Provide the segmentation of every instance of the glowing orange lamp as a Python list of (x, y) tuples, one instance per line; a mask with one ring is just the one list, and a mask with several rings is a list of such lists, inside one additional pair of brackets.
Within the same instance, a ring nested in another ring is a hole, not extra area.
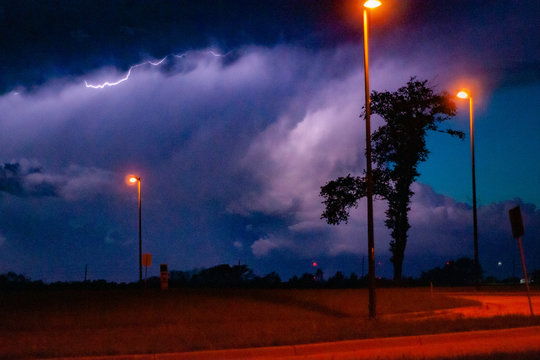
[(381, 5), (381, 2), (377, 0), (368, 0), (364, 2), (363, 17), (364, 43), (364, 61), (365, 83), (365, 110), (366, 142), (366, 186), (367, 210), (368, 254), (368, 276), (369, 302), (368, 306), (370, 319), (375, 319), (376, 315), (375, 290), (375, 261), (374, 238), (373, 203), (373, 183), (372, 166), (371, 143), (370, 108), (369, 77), (369, 41), (368, 9), (373, 9)]
[(366, 125), (366, 188), (367, 210), (368, 250), (368, 264), (369, 314), (369, 319), (375, 319), (376, 315), (375, 296), (375, 237), (373, 229), (373, 172), (371, 166), (371, 125), (370, 116), (371, 114), (369, 90), (369, 38), (368, 9), (372, 9), (381, 6), (381, 2), (377, 0), (368, 0), (364, 2), (364, 90), (366, 101), (365, 109)]
[(364, 2), (364, 7), (369, 8), (375, 8), (381, 5), (381, 2), (377, 0), (369, 0)]
[(468, 89), (464, 89), (459, 91), (456, 96), (461, 99), (469, 99), (470, 127), (471, 151), (472, 173), (472, 181), (473, 203), (473, 228), (474, 250), (475, 275), (477, 288), (479, 288), (480, 284), (480, 269), (478, 249), (478, 240), (477, 217), (476, 191), (475, 170), (475, 162), (474, 139), (474, 130), (473, 107), (473, 99), (471, 93)]
[(129, 183), (133, 184), (138, 183), (138, 198), (139, 220), (139, 281), (142, 282), (142, 234), (141, 230), (142, 226), (141, 217), (141, 178), (133, 175), (132, 175), (130, 176), (129, 177)]
[(469, 94), (467, 90), (462, 90), (457, 93), (457, 97), (463, 99), (467, 99), (469, 96)]

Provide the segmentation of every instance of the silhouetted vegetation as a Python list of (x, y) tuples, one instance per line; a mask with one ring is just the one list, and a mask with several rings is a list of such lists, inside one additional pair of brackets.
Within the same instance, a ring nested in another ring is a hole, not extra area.
[(33, 288), (42, 287), (46, 285), (41, 281), (33, 281), (29, 278), (22, 274), (18, 274), (14, 272), (9, 272), (6, 274), (0, 274), (0, 289), (23, 289), (32, 287)]
[[(456, 107), (448, 93), (437, 94), (427, 85), (427, 81), (418, 81), (413, 77), (406, 85), (395, 92), (381, 92), (373, 91), (371, 95), (371, 112), (380, 116), (386, 122), (373, 133), (372, 142), (373, 146), (372, 150), (374, 166), (373, 173), (373, 193), (388, 202), (385, 224), (391, 231), (392, 239), (390, 243), (391, 258), (394, 268), (394, 281), (402, 280), (402, 266), (410, 225), (408, 219), (409, 206), (412, 195), (411, 186), (420, 174), (417, 169), (420, 163), (426, 161), (429, 154), (425, 139), (428, 131), (436, 131), (463, 138), (464, 134), (459, 131), (439, 128), (441, 123), (448, 120), (455, 115)], [(353, 177), (349, 175), (331, 181), (321, 187), (320, 195), (324, 198), (325, 211), (321, 215), (329, 224), (337, 225), (348, 220), (350, 208), (357, 207), (358, 200), (366, 195), (367, 189), (366, 176)]]
[(35, 281), (25, 275), (13, 272), (9, 272), (6, 274), (0, 274), (0, 289), (11, 290), (43, 289), (58, 290), (68, 289), (73, 290), (94, 289), (98, 290), (124, 288), (131, 288), (138, 287), (139, 283), (120, 283), (108, 281), (101, 279), (89, 281), (78, 281), (45, 283), (41, 280)]
[(535, 282), (536, 283), (540, 282), (540, 269), (536, 269), (538, 270), (533, 271), (530, 277), (531, 282)]
[[(290, 289), (315, 289), (319, 288), (342, 289), (367, 288), (367, 277), (360, 277), (353, 272), (348, 276), (339, 271), (325, 280), (323, 270), (319, 268), (313, 273), (305, 273), (300, 276), (295, 275), (286, 281), (282, 280), (276, 272), (261, 276), (256, 275), (247, 265), (234, 265), (222, 264), (210, 268), (187, 271), (181, 271), (173, 270), (169, 272), (169, 288), (250, 288), (273, 289), (281, 288)], [(380, 277), (376, 281), (378, 287), (407, 287), (428, 286), (432, 284), (436, 286), (466, 286), (475, 284), (474, 267), (474, 261), (469, 258), (462, 258), (455, 260), (449, 260), (445, 264), (423, 272), (419, 278), (405, 277), (398, 282)], [(45, 283), (41, 280), (35, 281), (24, 275), (11, 272), (5, 274), (0, 274), (0, 289), (44, 289), (61, 290), (65, 289), (98, 290), (126, 288), (140, 288), (141, 284), (137, 282), (125, 283), (120, 283), (102, 280)], [(491, 277), (483, 279), (485, 284), (520, 284), (520, 278), (514, 277), (501, 280)], [(159, 277), (155, 276), (149, 278), (143, 283), (146, 288), (160, 288), (161, 281)], [(531, 275), (531, 281), (536, 283), (540, 275), (540, 270), (536, 270)]]
[[(473, 285), (476, 281), (475, 267), (474, 260), (467, 258), (459, 258), (461, 259), (447, 261), (443, 267), (437, 267), (421, 274), (421, 279), (426, 282), (438, 285), (452, 286)], [(480, 268), (480, 274), (483, 272)]]

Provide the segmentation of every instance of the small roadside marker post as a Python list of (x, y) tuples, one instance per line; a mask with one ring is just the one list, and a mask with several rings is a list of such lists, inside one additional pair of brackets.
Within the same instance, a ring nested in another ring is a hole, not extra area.
[(509, 214), (512, 230), (513, 237), (517, 239), (518, 246), (520, 254), (527, 294), (529, 306), (531, 317), (534, 317), (534, 314), (531, 300), (529, 282), (524, 255), (521, 238), (524, 233), (524, 231), (521, 214), (520, 207), (518, 206), (509, 210)]
[(151, 254), (145, 253), (143, 254), (142, 255), (142, 264), (145, 268), (145, 289), (147, 286), (147, 270), (149, 266), (151, 266), (152, 261), (152, 257)]
[(168, 288), (168, 268), (167, 264), (161, 264), (160, 267), (160, 272), (161, 286), (161, 290), (167, 290)]

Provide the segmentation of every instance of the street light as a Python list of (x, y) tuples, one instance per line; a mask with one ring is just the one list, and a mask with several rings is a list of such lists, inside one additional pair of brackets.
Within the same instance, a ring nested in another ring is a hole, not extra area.
[(466, 89), (457, 92), (457, 97), (461, 99), (469, 99), (470, 127), (471, 150), (472, 172), (472, 181), (473, 203), (473, 228), (474, 250), (475, 275), (476, 279), (476, 284), (479, 288), (480, 280), (480, 266), (479, 261), (478, 242), (477, 219), (476, 189), (475, 172), (475, 163), (474, 140), (474, 131), (473, 108), (473, 99), (470, 91)]
[(369, 296), (369, 318), (373, 320), (376, 316), (375, 295), (375, 263), (374, 240), (373, 209), (373, 180), (372, 171), (371, 148), (370, 110), (369, 75), (369, 52), (368, 29), (368, 9), (372, 9), (381, 5), (381, 2), (376, 0), (369, 0), (364, 2), (363, 20), (364, 40), (364, 60), (365, 82), (365, 110), (366, 132), (366, 173), (368, 229), (368, 274)]
[(364, 3), (364, 7), (369, 8), (375, 8), (381, 5), (381, 2), (376, 0), (369, 0)]
[(129, 178), (129, 182), (132, 184), (138, 183), (138, 201), (139, 223), (139, 281), (142, 282), (142, 246), (141, 225), (141, 177), (131, 176)]

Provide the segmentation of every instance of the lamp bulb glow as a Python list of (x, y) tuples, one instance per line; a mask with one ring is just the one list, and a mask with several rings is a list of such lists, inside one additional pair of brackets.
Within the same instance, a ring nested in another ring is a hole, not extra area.
[(364, 7), (369, 8), (375, 8), (381, 5), (381, 2), (377, 0), (369, 0), (364, 2)]
[(465, 99), (469, 97), (469, 94), (465, 91), (462, 90), (457, 93), (457, 97), (463, 99)]

